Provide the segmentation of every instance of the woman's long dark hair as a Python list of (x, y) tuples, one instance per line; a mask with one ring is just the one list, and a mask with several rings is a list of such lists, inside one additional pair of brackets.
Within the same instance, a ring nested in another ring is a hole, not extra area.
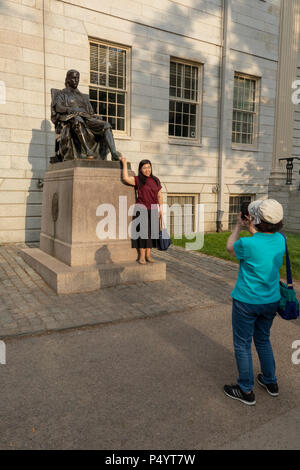
[(145, 159), (145, 160), (140, 161), (138, 169), (139, 186), (141, 186), (142, 187), (146, 182), (147, 177), (142, 173), (141, 168), (146, 164), (150, 164), (151, 168), (151, 173), (150, 177), (152, 177), (156, 183), (158, 185), (159, 185), (159, 181), (157, 177), (155, 177), (152, 173), (152, 165), (150, 160)]

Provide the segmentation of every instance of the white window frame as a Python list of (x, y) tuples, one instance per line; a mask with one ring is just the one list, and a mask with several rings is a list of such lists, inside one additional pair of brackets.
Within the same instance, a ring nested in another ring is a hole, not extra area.
[(168, 113), (168, 141), (170, 144), (185, 145), (201, 145), (201, 133), (202, 111), (202, 99), (203, 77), (203, 64), (196, 62), (174, 57), (170, 57), (169, 65), (171, 68), (171, 62), (174, 62), (198, 68), (198, 95), (196, 101), (187, 99), (174, 97), (170, 95), (170, 69), (169, 72), (169, 106), (171, 100), (177, 102), (183, 102), (189, 103), (196, 104), (196, 123), (195, 127), (196, 131), (196, 138), (173, 136), (169, 135), (169, 126), (170, 122)]
[[(199, 195), (194, 193), (167, 193), (167, 204), (168, 202), (168, 197), (192, 197), (194, 201), (193, 204), (193, 205), (196, 210), (197, 203), (198, 203)], [(196, 231), (197, 223), (198, 223), (197, 218), (197, 214), (195, 210), (194, 215), (193, 225), (192, 229), (194, 233)], [(184, 221), (182, 218), (182, 222), (184, 223)], [(168, 228), (171, 230), (171, 227)], [(183, 216), (185, 215), (183, 214), (182, 214)], [(184, 233), (181, 234), (184, 235)]]
[[(233, 111), (242, 112), (244, 111), (233, 107), (234, 99), (234, 80), (233, 81), (233, 87), (232, 110), (232, 118), (231, 135), (232, 149), (241, 150), (257, 151), (258, 149), (259, 122), (260, 99), (261, 91), (261, 77), (254, 76), (247, 74), (235, 71), (234, 74), (234, 78), (237, 76), (251, 80), (256, 81), (255, 92), (255, 109), (253, 113), (254, 116), (253, 121), (253, 144), (234, 143), (232, 139), (233, 125)], [(251, 113), (251, 111), (248, 112)]]
[[(93, 37), (89, 37), (89, 91), (91, 87), (96, 88), (104, 90), (110, 90), (114, 92), (118, 91), (125, 93), (125, 112), (124, 127), (124, 131), (117, 130), (113, 130), (114, 137), (122, 139), (130, 137), (131, 133), (130, 117), (131, 101), (131, 92), (130, 94), (131, 86), (131, 47), (117, 43), (105, 41)], [(126, 89), (112, 88), (91, 83), (90, 79), (91, 75), (91, 65), (90, 44), (93, 43), (100, 45), (122, 49), (126, 51)]]

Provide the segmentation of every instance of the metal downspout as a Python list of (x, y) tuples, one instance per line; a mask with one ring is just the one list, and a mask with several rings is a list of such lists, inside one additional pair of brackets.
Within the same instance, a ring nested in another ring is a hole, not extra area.
[(232, 0), (223, 0), (223, 32), (222, 55), (220, 82), (220, 119), (219, 126), (220, 130), (219, 139), (219, 150), (218, 173), (218, 184), (217, 221), (217, 232), (222, 232), (222, 220), (224, 213), (224, 191), (225, 187), (224, 180), (224, 162), (226, 158), (226, 143), (228, 119), (226, 117), (226, 110), (228, 114), (229, 108), (227, 102), (229, 92), (228, 88), (231, 81), (230, 52), (231, 19), (232, 17)]

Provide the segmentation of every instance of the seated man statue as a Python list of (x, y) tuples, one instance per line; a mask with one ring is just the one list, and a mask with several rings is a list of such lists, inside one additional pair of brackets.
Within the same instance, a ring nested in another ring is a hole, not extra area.
[(52, 90), (51, 119), (55, 126), (56, 132), (59, 136), (56, 145), (56, 161), (68, 160), (79, 158), (101, 159), (106, 160), (108, 148), (112, 156), (112, 160), (119, 160), (120, 154), (116, 149), (110, 123), (103, 120), (100, 115), (95, 114), (87, 96), (83, 95), (78, 89), (80, 73), (75, 70), (68, 70), (65, 81), (66, 88), (62, 90)]

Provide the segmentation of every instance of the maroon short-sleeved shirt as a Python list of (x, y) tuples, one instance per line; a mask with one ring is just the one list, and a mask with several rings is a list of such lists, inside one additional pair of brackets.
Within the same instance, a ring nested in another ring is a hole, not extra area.
[(162, 187), (159, 180), (157, 185), (156, 181), (151, 177), (147, 177), (145, 185), (140, 187), (138, 176), (135, 176), (135, 186), (138, 192), (137, 204), (141, 204), (145, 205), (148, 210), (150, 210), (152, 204), (158, 204), (158, 193)]

